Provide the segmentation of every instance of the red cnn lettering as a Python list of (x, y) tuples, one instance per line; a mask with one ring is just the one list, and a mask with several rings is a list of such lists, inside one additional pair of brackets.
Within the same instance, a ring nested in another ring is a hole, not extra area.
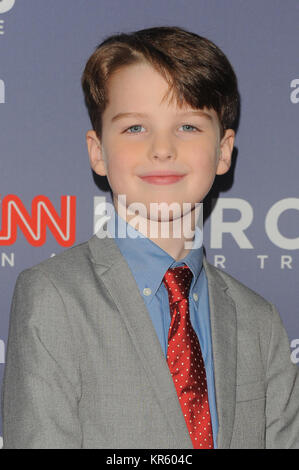
[(20, 198), (15, 195), (6, 195), (2, 201), (2, 228), (0, 232), (0, 245), (11, 245), (15, 243), (17, 238), (18, 226), (25, 237), (30, 244), (37, 247), (43, 245), (46, 241), (46, 229), (48, 227), (55, 239), (61, 246), (68, 247), (73, 245), (75, 241), (76, 221), (76, 196), (61, 196), (61, 216), (58, 215), (50, 200), (46, 196), (40, 195), (35, 197), (32, 202), (31, 215), (29, 215)]

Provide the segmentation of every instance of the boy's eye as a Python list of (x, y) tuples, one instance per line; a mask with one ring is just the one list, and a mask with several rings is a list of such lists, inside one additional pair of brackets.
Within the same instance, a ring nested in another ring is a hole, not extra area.
[(135, 132), (135, 130), (140, 128), (143, 126), (139, 125), (134, 125), (130, 127), (126, 130), (126, 132), (132, 130), (133, 128), (133, 132), (128, 132), (131, 133), (137, 133), (139, 132)]
[[(133, 131), (128, 133), (139, 133), (138, 130), (139, 129), (143, 126), (141, 125), (134, 125), (130, 127), (125, 131), (127, 132), (132, 130)], [(187, 128), (187, 129), (189, 133), (191, 129), (192, 132), (199, 130), (196, 127), (188, 124), (180, 126), (183, 127)]]
[(190, 129), (188, 130), (192, 129), (196, 130), (194, 131), (199, 130), (197, 128), (191, 125), (187, 124), (185, 125), (180, 126), (182, 127), (186, 127)]

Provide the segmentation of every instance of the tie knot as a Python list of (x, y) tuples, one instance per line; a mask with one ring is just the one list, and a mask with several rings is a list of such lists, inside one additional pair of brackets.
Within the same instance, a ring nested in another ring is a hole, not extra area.
[(168, 269), (164, 277), (163, 278), (163, 282), (168, 291), (169, 299), (170, 304), (184, 299), (188, 299), (190, 287), (192, 280), (193, 274), (187, 265)]

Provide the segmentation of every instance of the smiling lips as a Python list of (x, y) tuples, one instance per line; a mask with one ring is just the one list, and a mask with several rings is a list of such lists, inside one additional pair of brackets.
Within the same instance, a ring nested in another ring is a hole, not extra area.
[(152, 172), (140, 177), (142, 180), (148, 183), (161, 185), (170, 184), (174, 183), (182, 179), (185, 175), (186, 174), (182, 174), (171, 172), (166, 173), (160, 172)]

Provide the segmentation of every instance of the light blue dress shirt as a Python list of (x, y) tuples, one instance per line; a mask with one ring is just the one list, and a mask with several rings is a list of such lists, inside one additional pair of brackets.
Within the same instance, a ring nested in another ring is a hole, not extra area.
[[(198, 227), (196, 227), (193, 245), (201, 247), (191, 249), (183, 259), (177, 261), (160, 247), (140, 232), (136, 230), (121, 217), (110, 207), (110, 219), (107, 223), (107, 230), (114, 239), (131, 270), (149, 313), (166, 359), (167, 354), (168, 334), (171, 320), (167, 288), (162, 281), (167, 269), (187, 264), (193, 274), (193, 279), (190, 287), (189, 302), (190, 319), (200, 344), (206, 371), (209, 404), (212, 424), (214, 447), (215, 449), (218, 429), (218, 420), (216, 406), (211, 334), (207, 277), (202, 264), (203, 256), (202, 244), (198, 242), (201, 235)], [(124, 232), (129, 235), (123, 237)], [(121, 232), (117, 231), (120, 225)]]

